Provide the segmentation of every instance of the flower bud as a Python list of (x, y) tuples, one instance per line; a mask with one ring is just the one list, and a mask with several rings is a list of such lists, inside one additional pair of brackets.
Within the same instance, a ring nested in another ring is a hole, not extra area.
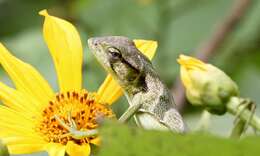
[(181, 79), (186, 89), (186, 94), (187, 98), (191, 104), (195, 105), (199, 105), (204, 107), (210, 112), (214, 114), (224, 114), (226, 111), (226, 102), (233, 96), (238, 96), (239, 92), (238, 88), (235, 82), (227, 75), (222, 71), (216, 67), (210, 64), (207, 64), (195, 58), (183, 55), (180, 55), (178, 62), (181, 66)]

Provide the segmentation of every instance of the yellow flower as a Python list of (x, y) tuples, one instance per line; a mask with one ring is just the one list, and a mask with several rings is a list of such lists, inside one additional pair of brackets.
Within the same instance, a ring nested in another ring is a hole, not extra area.
[(207, 108), (211, 113), (220, 114), (225, 113), (226, 109), (225, 105), (227, 100), (232, 96), (235, 96), (239, 94), (238, 88), (235, 82), (227, 75), (222, 71), (216, 67), (210, 64), (207, 64), (195, 58), (183, 55), (180, 55), (179, 59), (177, 60), (181, 66), (181, 78), (184, 85), (186, 89), (186, 95), (190, 103), (194, 105), (201, 105)]
[[(90, 137), (79, 139), (75, 139), (67, 135), (69, 130), (62, 126), (55, 116), (67, 124), (74, 123), (78, 130), (90, 130), (98, 127), (96, 120), (97, 113), (101, 113), (108, 117), (114, 117), (113, 112), (107, 105), (111, 104), (123, 94), (120, 87), (109, 75), (105, 80), (96, 93), (91, 93), (82, 88), (82, 62), (83, 52), (80, 37), (74, 26), (70, 23), (62, 19), (49, 15), (45, 9), (39, 13), (45, 17), (43, 29), (44, 38), (52, 56), (57, 73), (57, 77), (60, 91), (55, 93), (46, 80), (30, 65), (20, 60), (14, 56), (0, 43), (0, 64), (10, 77), (16, 88), (12, 88), (0, 82), (0, 99), (4, 105), (0, 105), (0, 137), (7, 146), (11, 154), (23, 154), (41, 151), (47, 151), (50, 156), (64, 156), (65, 152), (71, 156), (78, 155), (88, 156), (90, 153), (90, 144), (99, 145), (99, 137)], [(135, 40), (136, 47), (151, 59), (154, 54), (157, 46), (156, 41)], [(73, 121), (71, 122), (69, 115)]]

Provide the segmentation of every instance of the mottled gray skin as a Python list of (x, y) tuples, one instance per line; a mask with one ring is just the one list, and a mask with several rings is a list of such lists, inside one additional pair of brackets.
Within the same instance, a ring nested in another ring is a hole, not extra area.
[(117, 36), (109, 36), (107, 37), (98, 37), (89, 39), (88, 42), (90, 48), (92, 52), (95, 56), (100, 64), (105, 68), (122, 87), (130, 105), (130, 107), (137, 104), (141, 104), (141, 106), (135, 114), (135, 118), (138, 125), (146, 129), (168, 130), (169, 129), (173, 131), (182, 133), (186, 131), (186, 127), (184, 122), (181, 116), (177, 110), (176, 110), (172, 95), (167, 88), (162, 82), (153, 67), (150, 60), (139, 51), (136, 47), (133, 41), (125, 37)]

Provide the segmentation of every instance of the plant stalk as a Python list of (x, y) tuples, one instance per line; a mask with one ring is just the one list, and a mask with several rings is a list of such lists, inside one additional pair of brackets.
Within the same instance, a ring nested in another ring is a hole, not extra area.
[[(253, 112), (246, 108), (245, 107), (243, 104), (245, 100), (245, 99), (238, 97), (231, 97), (227, 104), (227, 108), (228, 112), (234, 115), (237, 115), (238, 113), (238, 118), (245, 122), (248, 122), (248, 124), (257, 130), (260, 131), (260, 118), (254, 114), (252, 114)], [(243, 126), (241, 126), (239, 127), (243, 128)]]
[(240, 138), (243, 133), (246, 129), (245, 130), (246, 122), (240, 119), (239, 120), (234, 126), (231, 133), (230, 138), (235, 138), (236, 139)]
[(207, 131), (209, 127), (210, 123), (210, 120), (211, 114), (206, 110), (205, 109), (202, 113), (201, 117), (196, 127), (196, 130), (199, 131)]
[(9, 156), (9, 153), (7, 148), (1, 141), (0, 139), (0, 156)]

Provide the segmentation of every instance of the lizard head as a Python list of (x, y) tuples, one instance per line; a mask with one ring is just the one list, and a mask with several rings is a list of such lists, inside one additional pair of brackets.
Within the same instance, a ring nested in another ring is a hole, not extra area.
[(128, 37), (116, 36), (109, 36), (107, 37), (99, 37), (91, 38), (88, 40), (88, 44), (91, 51), (94, 55), (100, 64), (104, 67), (106, 71), (112, 75), (121, 85), (122, 86), (129, 86), (129, 83), (133, 84), (134, 83), (138, 81), (135, 81), (139, 78), (142, 73), (144, 65), (144, 62), (150, 62), (136, 47), (133, 41), (127, 38)]

